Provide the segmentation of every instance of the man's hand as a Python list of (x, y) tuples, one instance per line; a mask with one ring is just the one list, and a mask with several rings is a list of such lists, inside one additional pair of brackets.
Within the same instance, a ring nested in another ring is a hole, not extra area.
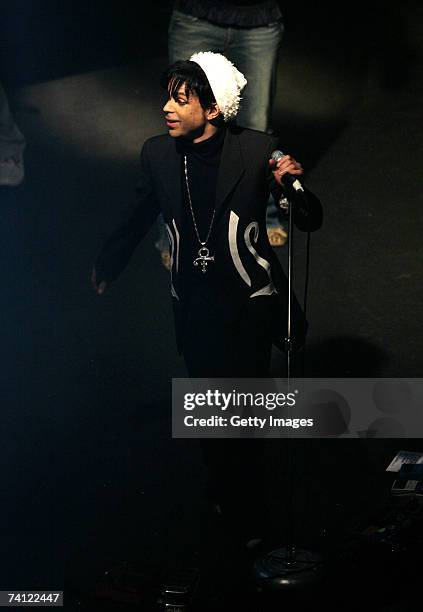
[(99, 284), (97, 281), (96, 271), (94, 267), (91, 276), (91, 283), (93, 288), (96, 292), (99, 295), (103, 294), (107, 287), (107, 285), (106, 281), (101, 281)]
[(294, 175), (302, 175), (304, 172), (301, 164), (289, 155), (285, 155), (276, 163), (273, 159), (269, 159), (269, 165), (272, 170), (275, 179), (278, 184), (282, 186), (283, 176), (288, 173)]

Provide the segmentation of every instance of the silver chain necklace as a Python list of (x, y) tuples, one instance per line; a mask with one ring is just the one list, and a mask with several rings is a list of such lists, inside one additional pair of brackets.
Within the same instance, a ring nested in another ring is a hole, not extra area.
[(196, 235), (201, 246), (198, 252), (198, 257), (193, 262), (195, 267), (201, 266), (202, 273), (206, 273), (208, 262), (214, 262), (214, 256), (211, 256), (209, 250), (206, 245), (210, 237), (215, 215), (216, 209), (214, 208), (212, 217), (206, 238), (203, 242), (200, 237), (193, 209), (189, 185), (187, 163), (187, 156), (184, 154), (184, 170), (188, 199)]

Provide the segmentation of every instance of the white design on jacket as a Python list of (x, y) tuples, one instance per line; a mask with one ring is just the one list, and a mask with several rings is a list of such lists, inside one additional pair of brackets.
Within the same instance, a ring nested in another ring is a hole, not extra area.
[[(259, 232), (259, 226), (257, 222), (252, 222), (247, 227), (244, 233), (244, 240), (248, 249), (252, 254), (257, 263), (266, 271), (269, 279), (269, 284), (250, 295), (251, 298), (263, 295), (271, 295), (277, 292), (272, 280), (270, 269), (270, 263), (264, 258), (259, 255), (253, 246), (250, 235), (252, 230), (254, 231), (253, 238), (253, 242), (257, 243)], [(238, 272), (246, 284), (251, 287), (251, 279), (241, 261), (237, 245), (237, 234), (239, 218), (232, 210), (230, 214), (228, 233), (229, 245), (231, 255), (235, 266)]]
[(254, 242), (257, 243), (259, 232), (259, 226), (257, 222), (251, 222), (247, 227), (244, 233), (244, 239), (248, 249), (253, 255), (259, 265), (264, 268), (268, 276), (269, 280), (269, 284), (256, 292), (250, 296), (252, 298), (261, 295), (271, 295), (277, 292), (272, 280), (270, 269), (270, 263), (265, 259), (260, 256), (254, 248), (251, 242), (250, 234), (252, 229), (254, 230), (253, 239)]
[(176, 239), (176, 273), (178, 273), (179, 261), (179, 254), (180, 240), (180, 236), (174, 219), (173, 218), (172, 223), (174, 228)]
[(239, 217), (232, 210), (230, 214), (228, 233), (229, 245), (230, 252), (235, 266), (238, 272), (246, 284), (251, 287), (251, 280), (242, 263), (239, 254), (237, 244), (237, 234)]
[[(172, 296), (179, 300), (179, 296), (177, 294), (173, 284), (173, 266), (175, 251), (175, 239), (169, 226), (166, 222), (165, 225), (168, 235), (170, 245), (171, 249), (170, 254), (170, 271), (171, 293)], [(179, 234), (174, 218), (172, 224), (175, 231), (176, 241), (176, 271), (178, 271), (179, 261)]]

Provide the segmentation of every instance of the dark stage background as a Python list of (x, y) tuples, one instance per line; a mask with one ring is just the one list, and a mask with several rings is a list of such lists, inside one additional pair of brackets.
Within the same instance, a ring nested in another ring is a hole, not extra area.
[[(90, 291), (90, 268), (99, 244), (120, 219), (121, 210), (133, 197), (140, 143), (162, 129), (158, 76), (166, 65), (166, 39), (171, 3), (41, 1), (0, 4), (0, 76), (8, 91), (15, 118), (27, 138), (25, 183), (14, 190), (0, 190), (2, 284), (1, 481), (1, 589), (66, 588), (68, 609), (97, 609), (87, 602), (104, 570), (123, 559), (143, 565), (148, 576), (178, 559), (181, 565), (196, 565), (210, 549), (208, 574), (225, 583), (218, 569), (228, 543), (218, 541), (202, 498), (205, 476), (198, 447), (192, 442), (170, 440), (169, 400), (171, 376), (185, 376), (185, 367), (175, 350), (168, 278), (153, 247), (154, 231), (149, 234), (116, 286), (101, 300)], [(400, 3), (373, 2), (297, 4), (281, 3), (286, 29), (281, 55), (273, 123), (284, 147), (305, 165), (309, 187), (319, 195), (326, 209), (323, 229), (312, 238), (309, 297), (310, 330), (305, 368), (309, 376), (420, 377), (422, 369), (421, 283), (423, 226), (421, 198), (423, 78), (422, 63), (423, 8), (420, 2), (410, 0)], [(388, 499), (392, 479), (383, 470), (399, 448), (423, 450), (421, 439), (411, 440), (334, 440), (307, 442), (296, 447), (298, 480), (295, 502), (298, 540), (304, 544), (317, 540), (324, 526), (339, 543), (355, 521), (364, 520)], [(276, 543), (285, 537), (285, 445), (275, 443), (268, 447), (268, 494)], [(374, 602), (373, 610), (413, 610), (411, 591), (397, 593), (390, 604)], [(298, 263), (296, 287), (300, 296), (304, 285), (305, 239), (299, 235), (296, 244)], [(273, 373), (283, 372), (283, 356), (274, 352)], [(277, 252), (284, 263), (286, 251)]]
[[(172, 7), (172, 0), (143, 3), (92, 0), (88, 3), (81, 0), (18, 0), (12, 3), (2, 2), (0, 8), (1, 56), (1, 74), (4, 82), (17, 86), (122, 64), (137, 58), (141, 60), (167, 54), (167, 26)], [(401, 4), (392, 2), (366, 2), (359, 0), (353, 4), (343, 3), (280, 3), (288, 41), (294, 40), (309, 52), (313, 49), (350, 69), (354, 67), (358, 70), (375, 56), (381, 63), (384, 77), (393, 85), (405, 80), (408, 72), (408, 62), (413, 59), (414, 35), (409, 29), (410, 23), (419, 18), (419, 3), (414, 0), (407, 0)]]

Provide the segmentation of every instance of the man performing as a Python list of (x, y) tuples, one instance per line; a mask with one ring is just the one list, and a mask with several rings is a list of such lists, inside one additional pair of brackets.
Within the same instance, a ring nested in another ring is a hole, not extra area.
[[(137, 207), (128, 221), (107, 240), (98, 257), (92, 275), (93, 288), (100, 294), (124, 269), (135, 248), (161, 211), (165, 220), (171, 246), (171, 291), (174, 307), (177, 342), (191, 377), (267, 377), (269, 372), (272, 343), (283, 345), (286, 316), (286, 278), (269, 244), (265, 221), (267, 196), (270, 187), (277, 203), (283, 195), (282, 182), (285, 174), (302, 175), (301, 164), (286, 154), (270, 172), (269, 159), (278, 139), (265, 133), (230, 125), (239, 110), (240, 94), (246, 83), (244, 76), (221, 54), (199, 51), (188, 61), (178, 61), (164, 74), (163, 85), (168, 89), (168, 100), (163, 109), (169, 133), (146, 140), (141, 153), (141, 168)], [(316, 229), (319, 202), (307, 191), (307, 199), (296, 204), (294, 219), (300, 230)], [(296, 300), (294, 306), (294, 334), (303, 339), (306, 323)]]
[[(168, 31), (168, 52), (170, 64), (189, 57), (198, 50), (206, 48), (211, 51), (221, 53), (241, 70), (248, 81), (248, 86), (243, 92), (242, 103), (236, 117), (236, 123), (240, 126), (271, 133), (272, 110), (276, 89), (277, 65), (284, 29), (281, 10), (276, 0), (238, 0), (234, 3), (220, 0), (174, 0)], [(285, 244), (287, 235), (281, 224), (273, 197), (269, 197), (266, 223), (270, 244), (275, 247)], [(168, 270), (170, 262), (169, 245), (161, 214), (158, 219), (158, 238), (155, 246), (160, 251), (163, 264)]]
[[(148, 139), (142, 148), (137, 207), (127, 222), (108, 239), (101, 250), (92, 273), (92, 284), (98, 294), (102, 294), (111, 282), (122, 272), (137, 245), (161, 212), (165, 221), (171, 247), (171, 289), (178, 347), (184, 358), (190, 378), (267, 377), (269, 373), (272, 342), (283, 346), (286, 327), (287, 299), (287, 280), (269, 242), (266, 230), (266, 205), (270, 187), (277, 203), (283, 195), (282, 183), (286, 174), (301, 175), (303, 171), (300, 164), (288, 155), (284, 156), (271, 171), (269, 161), (272, 151), (277, 148), (277, 139), (265, 133), (231, 126), (240, 105), (240, 94), (246, 83), (244, 76), (221, 54), (199, 51), (188, 61), (178, 61), (169, 68), (162, 79), (169, 96), (163, 110), (169, 133)], [(201, 444), (208, 470), (210, 496), (228, 518), (230, 524), (240, 526), (240, 516), (246, 521), (241, 533), (244, 542), (258, 536), (263, 525), (263, 481), (256, 456), (262, 448), (262, 440), (227, 440), (205, 439)], [(306, 200), (295, 202), (294, 220), (302, 230), (316, 229), (319, 223), (320, 203), (306, 190)], [(296, 300), (293, 315), (293, 333), (300, 341), (305, 335), (305, 318)]]

